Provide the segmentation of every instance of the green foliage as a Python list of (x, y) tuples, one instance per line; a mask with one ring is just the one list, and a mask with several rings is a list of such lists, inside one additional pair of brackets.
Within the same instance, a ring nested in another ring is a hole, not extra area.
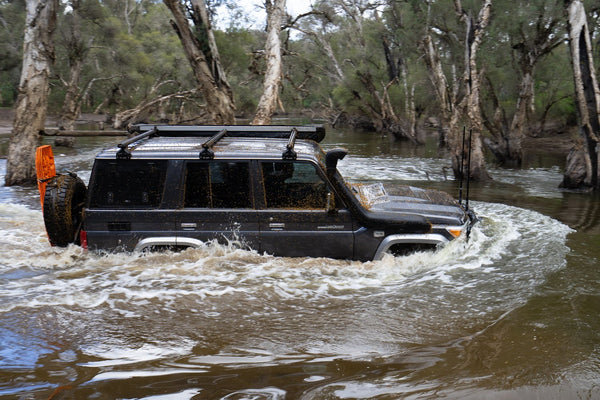
[(3, 2), (0, 5), (0, 106), (5, 107), (13, 105), (17, 95), (17, 89), (19, 82), (19, 77), (22, 60), (22, 46), (25, 18), (25, 4), (23, 0)]
[(536, 95), (535, 103), (536, 115), (539, 119), (548, 108), (548, 119), (564, 123), (573, 123), (577, 120), (575, 101), (573, 94), (573, 83), (572, 70), (567, 47), (562, 46), (542, 61), (538, 67), (535, 91)]
[[(125, 2), (113, 1), (83, 0), (80, 13), (81, 23), (81, 40), (86, 46), (86, 53), (80, 86), (82, 92), (90, 81), (95, 80), (84, 103), (84, 111), (92, 111), (101, 104), (106, 105), (102, 111), (113, 112), (134, 107), (143, 99), (150, 95), (155, 96), (172, 92), (183, 86), (193, 86), (193, 79), (179, 41), (168, 20), (169, 13), (163, 3), (158, 1), (129, 1), (128, 7)], [(57, 41), (57, 61), (54, 68), (59, 78), (67, 81), (69, 72), (68, 58), (60, 55), (67, 51), (65, 43), (69, 41)], [(61, 103), (58, 98), (65, 95), (59, 79), (53, 82), (54, 94), (57, 98), (52, 111), (57, 111)], [(59, 22), (69, 19), (69, 14), (59, 15)], [(158, 84), (169, 81), (163, 85)]]
[[(407, 118), (406, 100), (414, 88), (415, 109), (424, 115), (435, 115), (438, 109), (424, 61), (420, 44), (427, 29), (431, 32), (450, 84), (463, 74), (465, 26), (456, 15), (453, 1), (386, 0), (375, 9), (369, 0), (344, 3), (339, 0), (319, 0), (312, 5), (316, 13), (296, 22), (301, 31), (290, 29), (281, 33), (285, 48), (281, 101), (287, 111), (313, 110), (323, 114), (336, 114), (343, 111), (352, 115), (371, 118), (381, 112), (381, 101), (385, 87), (393, 111), (401, 119)], [(81, 0), (77, 17), (64, 1), (59, 15), (56, 34), (56, 62), (53, 69), (51, 113), (59, 110), (65, 95), (64, 82), (68, 81), (71, 67), (78, 56), (83, 60), (79, 86), (82, 94), (91, 81), (84, 103), (84, 111), (92, 111), (102, 104), (102, 111), (111, 113), (133, 107), (146, 98), (193, 88), (196, 84), (178, 38), (169, 22), (171, 14), (161, 0)], [(514, 113), (521, 74), (522, 49), (534, 45), (541, 28), (552, 27), (551, 35), (564, 36), (563, 2), (556, 0), (494, 0), (492, 7), (492, 17), (478, 54), (479, 69), (483, 78), (482, 105), (486, 115), (491, 116), (495, 112), (494, 95), (508, 119)], [(211, 9), (230, 12), (231, 18), (219, 16), (227, 28), (214, 31), (222, 64), (234, 94), (238, 114), (249, 116), (253, 114), (262, 89), (264, 62), (260, 54), (264, 46), (265, 32), (245, 28), (243, 10), (234, 2), (225, 2), (224, 6)], [(531, 117), (533, 123), (542, 118), (566, 121), (573, 120), (572, 79), (568, 50), (564, 42), (541, 59), (535, 68), (535, 111)], [(16, 98), (20, 69), (25, 8), (23, 0), (0, 1), (0, 106), (11, 106)], [(600, 10), (595, 1), (586, 0), (590, 29), (598, 38)], [(467, 13), (476, 19), (481, 0), (463, 0), (462, 4)], [(79, 34), (74, 31), (76, 24), (81, 28)]]
[(264, 33), (234, 28), (233, 27), (225, 31), (215, 31), (215, 37), (221, 58), (221, 62), (228, 81), (234, 92), (234, 98), (238, 113), (244, 115), (250, 115), (255, 111), (262, 88), (262, 77), (250, 68), (253, 61), (252, 53), (260, 49), (264, 46)]

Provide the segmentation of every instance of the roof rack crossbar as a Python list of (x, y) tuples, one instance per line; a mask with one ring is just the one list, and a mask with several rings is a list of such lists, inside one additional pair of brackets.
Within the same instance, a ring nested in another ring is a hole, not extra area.
[(297, 128), (293, 127), (291, 130), (288, 143), (287, 142), (286, 149), (282, 155), (282, 159), (287, 160), (294, 160), (297, 158), (297, 154), (294, 149), (296, 139), (298, 132)]
[(146, 131), (128, 139), (118, 144), (119, 150), (116, 154), (116, 158), (121, 160), (124, 159), (131, 159), (131, 152), (129, 149), (129, 145), (140, 140), (156, 135), (158, 132), (157, 126), (154, 127)]
[(209, 140), (202, 144), (203, 150), (200, 152), (199, 157), (201, 159), (214, 159), (214, 152), (212, 148), (217, 142), (227, 135), (227, 129), (223, 129), (215, 135), (210, 138)]

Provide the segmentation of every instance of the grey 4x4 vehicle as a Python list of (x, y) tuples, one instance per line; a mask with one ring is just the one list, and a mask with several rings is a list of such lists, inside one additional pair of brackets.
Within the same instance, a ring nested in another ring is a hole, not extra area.
[(469, 229), (477, 218), (446, 193), (409, 187), (397, 188), (398, 193), (391, 197), (381, 185), (349, 184), (336, 169), (338, 161), (346, 155), (346, 150), (336, 148), (325, 153), (318, 144), (326, 135), (323, 126), (173, 126), (137, 125), (133, 127), (136, 135), (115, 147), (101, 151), (96, 157), (88, 188), (75, 176), (60, 175), (49, 182), (45, 196), (44, 215), (50, 240), (56, 246), (76, 242), (91, 249), (138, 251), (153, 249), (199, 247), (213, 240), (221, 242), (235, 240), (252, 249), (277, 256), (302, 256), (365, 260), (379, 259), (386, 253), (400, 254), (410, 250), (432, 247), (448, 242)]

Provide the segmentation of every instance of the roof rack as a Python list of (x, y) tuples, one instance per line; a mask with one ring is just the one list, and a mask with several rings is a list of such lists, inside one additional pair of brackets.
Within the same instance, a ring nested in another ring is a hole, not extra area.
[(145, 131), (118, 144), (119, 150), (116, 154), (116, 158), (120, 160), (131, 159), (131, 152), (129, 148), (129, 145), (140, 140), (156, 135), (158, 132), (157, 126), (146, 125), (147, 129)]
[(301, 125), (297, 126), (289, 125), (195, 125), (191, 126), (183, 125), (165, 125), (137, 124), (129, 127), (129, 132), (133, 134), (145, 132), (153, 128), (157, 128), (157, 134), (164, 137), (212, 137), (223, 130), (227, 130), (227, 137), (283, 138), (285, 139), (290, 137), (290, 130), (296, 129), (298, 139), (312, 140), (320, 143), (325, 138), (325, 128), (321, 125)]
[(223, 129), (215, 135), (211, 137), (212, 138), (202, 144), (203, 150), (199, 153), (199, 158), (205, 160), (214, 159), (214, 152), (211, 148), (228, 133), (227, 129)]

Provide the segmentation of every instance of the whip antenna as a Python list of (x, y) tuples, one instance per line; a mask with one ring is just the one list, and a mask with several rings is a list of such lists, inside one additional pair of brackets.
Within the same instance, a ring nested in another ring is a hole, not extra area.
[(471, 172), (471, 163), (472, 141), (472, 129), (470, 129), (469, 134), (468, 144), (467, 167), (466, 198), (465, 199), (465, 209), (468, 213), (469, 209), (469, 192)]
[(462, 143), (461, 152), (459, 163), (460, 161), (459, 172), (459, 205), (463, 206), (462, 205), (463, 186), (464, 172), (464, 163), (465, 145), (466, 129), (463, 125)]

